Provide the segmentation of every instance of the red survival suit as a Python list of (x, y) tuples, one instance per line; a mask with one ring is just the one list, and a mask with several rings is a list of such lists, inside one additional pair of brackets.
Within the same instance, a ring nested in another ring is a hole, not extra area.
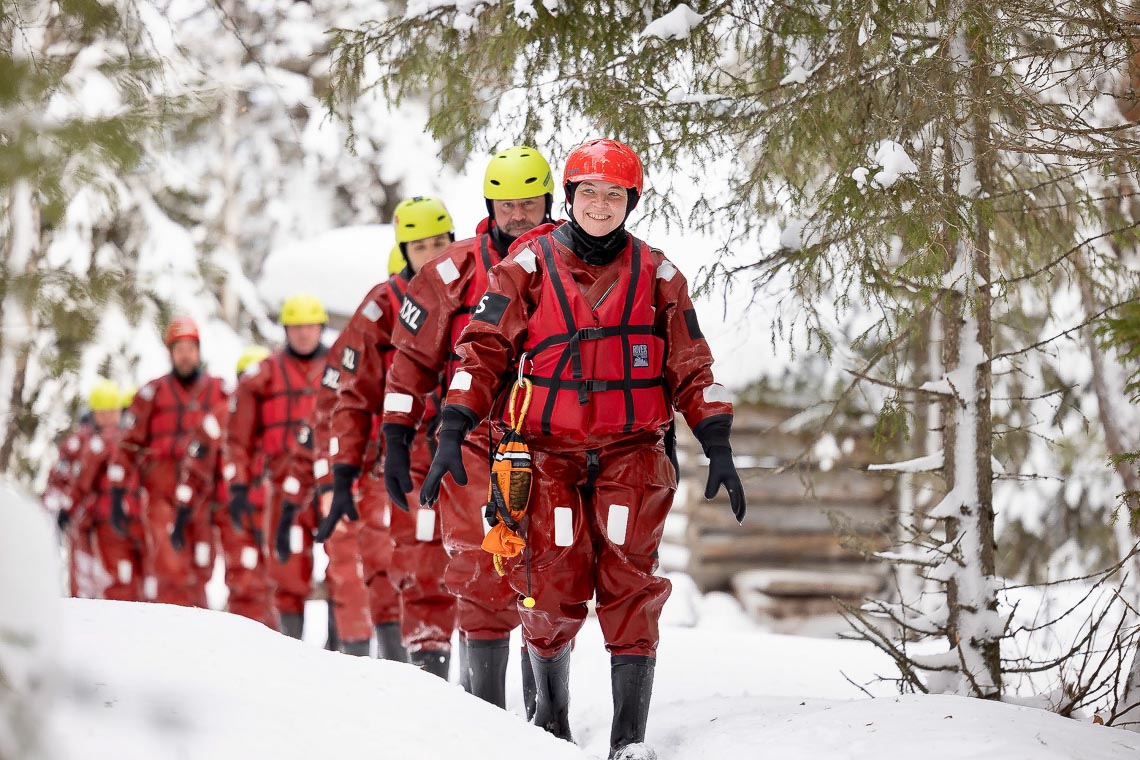
[[(341, 355), (340, 398), (330, 423), (329, 455), (334, 467), (341, 464), (364, 470), (360, 510), (363, 520), (378, 512), (390, 515), (393, 550), (388, 576), (400, 593), (401, 640), (409, 653), (450, 651), (450, 639), (455, 627), (456, 601), (444, 586), (443, 574), (448, 559), (441, 540), (440, 517), (436, 510), (421, 509), (416, 499), (409, 499), (410, 513), (389, 505), (385, 487), (379, 471), (380, 445), (369, 445), (378, 439), (375, 423), (383, 402), (386, 377), (393, 356), (391, 337), (408, 282), (406, 270), (371, 289), (343, 333), (346, 341)], [(431, 453), (426, 435), (418, 435), (412, 447), (412, 474), (418, 486), (430, 465)]]
[(95, 431), (90, 423), (81, 421), (74, 431), (67, 434), (58, 445), (56, 462), (49, 474), (43, 498), (44, 506), (55, 515), (62, 526), (66, 520), (66, 527), (63, 532), (68, 548), (68, 571), (69, 591), (72, 597), (90, 597), (90, 574), (96, 561), (92, 553), (90, 527), (74, 517), (80, 516), (78, 512), (74, 512), (71, 497), (72, 488), (79, 464), (79, 459), (87, 440)]
[[(701, 333), (683, 275), (660, 252), (631, 237), (624, 251), (607, 265), (588, 266), (560, 242), (554, 225), (544, 225), (520, 239), (504, 262), (491, 271), (487, 293), (456, 349), (461, 358), (446, 400), (484, 417), (503, 399), (525, 351), (524, 371), (536, 386), (522, 431), (534, 456), (530, 506), (522, 525), (528, 549), (506, 564), (512, 587), (536, 600), (533, 609), (520, 609), (527, 646), (547, 659), (562, 652), (585, 621), (588, 599), (597, 596), (597, 613), (609, 652), (615, 655), (654, 655), (659, 639), (658, 618), (671, 589), (668, 580), (654, 575), (663, 526), (675, 492), (676, 476), (662, 441), (675, 407), (692, 427), (715, 415), (732, 415), (727, 391), (713, 381), (711, 352)], [(481, 463), (470, 464), (469, 478)]]
[[(276, 631), (278, 623), (274, 607), (263, 544), (251, 531), (238, 530), (233, 526), (227, 510), (228, 496), (223, 470), (222, 449), (224, 432), (229, 419), (228, 400), (219, 404), (205, 416), (190, 440), (180, 470), (176, 497), (179, 508), (188, 507), (195, 513), (192, 522), (197, 523), (203, 515), (208, 515), (219, 534), (225, 567), (225, 580), (228, 590), (227, 611), (258, 621)], [(263, 516), (263, 490), (255, 487), (249, 495), (254, 511), (253, 525), (260, 526)], [(255, 465), (254, 471), (259, 479), (260, 467)]]
[(192, 435), (208, 411), (224, 401), (225, 395), (221, 379), (200, 371), (190, 383), (185, 383), (171, 373), (149, 382), (139, 390), (127, 413), (126, 431), (113, 455), (108, 475), (115, 487), (127, 487), (127, 473), (138, 472), (143, 492), (142, 522), (146, 541), (147, 585), (154, 584), (153, 601), (191, 606), (206, 606), (205, 585), (213, 573), (214, 541), (208, 513), (199, 517), (188, 529), (188, 548), (177, 552), (171, 544), (170, 535), (176, 512), (176, 491), (181, 463)]
[(257, 474), (259, 457), (264, 457), (264, 521), (262, 525), (270, 579), (275, 587), (274, 600), (278, 614), (303, 615), (305, 602), (311, 591), (313, 563), (312, 534), (317, 522), (314, 504), (303, 503), (289, 534), (291, 554), (286, 562), (280, 562), (274, 553), (274, 541), (284, 502), (301, 500), (301, 484), (289, 475), (291, 442), (312, 416), (318, 386), (325, 364), (325, 350), (321, 348), (310, 357), (301, 358), (284, 348), (245, 370), (232, 397), (224, 447), (225, 477), (231, 489), (236, 485), (249, 486)]
[[(424, 400), (441, 388), (445, 392), (452, 384), (458, 358), (453, 350), (487, 288), (488, 270), (502, 259), (488, 231), (475, 237), (452, 244), (418, 272), (410, 284), (391, 340), (397, 351), (388, 376), (384, 407), (384, 422), (416, 428), (424, 418)], [(447, 588), (458, 597), (458, 624), (464, 637), (473, 640), (501, 640), (520, 623), (515, 589), (495, 572), (491, 555), (480, 548), (489, 527), (482, 516), (488, 493), (490, 436), (486, 425), (480, 425), (468, 435), (463, 447), (463, 462), (469, 478), (467, 486), (459, 487), (449, 478), (444, 480), (438, 507), (442, 517), (444, 545), (450, 557), (444, 579)]]

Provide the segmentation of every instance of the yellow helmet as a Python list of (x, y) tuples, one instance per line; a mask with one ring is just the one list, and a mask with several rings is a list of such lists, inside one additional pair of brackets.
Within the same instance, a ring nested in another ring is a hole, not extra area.
[(267, 348), (257, 345), (252, 345), (245, 348), (239, 356), (236, 366), (236, 372), (240, 375), (251, 365), (261, 361), (269, 356), (270, 352)]
[(132, 403), (137, 392), (137, 387), (132, 385), (124, 388), (121, 393), (119, 402), (121, 410), (129, 408)]
[(88, 394), (87, 405), (92, 412), (115, 411), (120, 409), (121, 395), (119, 387), (115, 382), (101, 378)]
[(307, 293), (298, 293), (286, 299), (282, 305), (279, 321), (282, 326), (294, 326), (320, 324), (327, 324), (328, 320), (327, 312), (321, 302), (317, 297)]
[(535, 197), (547, 194), (553, 195), (554, 184), (550, 165), (536, 149), (525, 146), (513, 146), (498, 153), (492, 158), (487, 167), (484, 180), (484, 197), (490, 200), (511, 200)]
[(440, 234), (453, 232), (454, 228), (451, 216), (440, 199), (423, 196), (415, 196), (401, 202), (396, 208), (394, 214), (394, 224), (397, 243), (406, 243), (433, 237)]
[(389, 275), (397, 274), (402, 271), (407, 266), (407, 262), (402, 253), (398, 243), (391, 250), (388, 260), (388, 271)]

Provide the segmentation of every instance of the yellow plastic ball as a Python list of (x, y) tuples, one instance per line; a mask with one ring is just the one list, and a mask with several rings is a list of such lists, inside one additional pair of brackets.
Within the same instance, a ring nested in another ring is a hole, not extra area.
[(535, 598), (527, 596), (529, 597), (524, 598), (523, 603), (524, 607), (529, 609), (534, 607), (536, 603)]

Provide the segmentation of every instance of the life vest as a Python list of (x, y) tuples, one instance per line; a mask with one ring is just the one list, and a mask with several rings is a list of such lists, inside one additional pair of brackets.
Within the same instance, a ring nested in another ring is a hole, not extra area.
[(591, 436), (621, 434), (658, 429), (670, 423), (672, 415), (663, 377), (666, 342), (654, 333), (654, 300), (656, 268), (649, 246), (631, 236), (631, 243), (621, 255), (620, 274), (612, 289), (595, 305), (589, 304), (555, 249), (553, 233), (536, 238), (530, 245), (542, 257), (545, 272), (540, 298), (527, 326), (525, 375), (534, 383), (533, 397), (520, 432), (586, 442)]
[(302, 424), (308, 423), (313, 414), (316, 400), (316, 392), (324, 370), (323, 351), (306, 363), (290, 356), (284, 350), (279, 352), (270, 360), (275, 369), (270, 392), (261, 398), (259, 411), (262, 433), (260, 448), (266, 458), (276, 457), (288, 451), (290, 438), (297, 435)]
[[(122, 483), (115, 483), (110, 480), (108, 467), (104, 466), (100, 475), (94, 485), (94, 491), (91, 495), (92, 499), (89, 509), (92, 517), (97, 520), (104, 521), (110, 519), (111, 503), (110, 495), (112, 487), (122, 487)], [(122, 436), (122, 430), (116, 426), (100, 431), (94, 435), (87, 445), (91, 446), (93, 441), (98, 438), (100, 447), (113, 450), (117, 446)]]
[(160, 380), (154, 394), (152, 411), (149, 418), (148, 447), (150, 457), (157, 459), (171, 459), (177, 461), (184, 455), (191, 436), (196, 432), (205, 414), (224, 398), (221, 380), (204, 374), (188, 389), (170, 373), (164, 380)]
[(476, 246), (479, 260), (464, 290), (460, 309), (452, 315), (449, 332), (449, 353), (443, 380), (443, 390), (446, 391), (460, 363), (460, 358), (454, 349), (463, 331), (471, 321), (473, 315), (488, 287), (488, 273), (491, 267), (500, 262), (502, 257), (491, 241), (491, 234), (485, 233), (479, 236)]

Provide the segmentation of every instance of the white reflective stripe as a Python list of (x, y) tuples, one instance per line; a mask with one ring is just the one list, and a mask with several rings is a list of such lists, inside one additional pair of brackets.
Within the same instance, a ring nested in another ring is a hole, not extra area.
[(386, 393), (384, 403), (384, 412), (409, 413), (412, 411), (413, 399), (411, 395), (400, 393)]
[(194, 553), (196, 565), (201, 568), (205, 568), (209, 565), (210, 561), (211, 548), (209, 543), (201, 541), (195, 543)]
[(449, 390), (464, 391), (470, 390), (472, 383), (472, 375), (468, 372), (464, 370), (456, 372), (449, 386)]
[(143, 593), (145, 598), (152, 600), (157, 597), (158, 585), (157, 578), (150, 576), (144, 580), (143, 589)]
[(139, 396), (148, 401), (154, 398), (156, 391), (156, 386), (152, 384), (146, 384), (138, 393)]
[(78, 452), (81, 446), (81, 440), (76, 436), (70, 436), (67, 441), (67, 448), (69, 452), (74, 453)]
[(189, 504), (193, 498), (193, 488), (187, 484), (179, 484), (176, 489), (176, 499), (179, 504)]
[(385, 504), (382, 514), (382, 523), (384, 527), (391, 527), (391, 505)]
[(721, 384), (715, 383), (705, 387), (703, 391), (703, 398), (706, 403), (732, 403), (732, 395), (730, 391)]
[(444, 285), (448, 285), (460, 278), (460, 274), (456, 266), (452, 260), (449, 258), (437, 265), (436, 269)]
[(420, 508), (417, 512), (415, 534), (416, 541), (427, 542), (433, 541), (435, 536), (435, 525), (436, 517), (433, 509)]
[(374, 322), (377, 320), (383, 315), (383, 311), (379, 304), (373, 300), (369, 300), (362, 309), (361, 314), (367, 319)]
[(606, 531), (610, 540), (617, 545), (623, 545), (626, 539), (629, 509), (628, 506), (618, 505), (610, 505), (608, 514)]
[(236, 475), (236, 466), (232, 463), (228, 463), (224, 468), (223, 474), (225, 479), (228, 481), (233, 480)]
[(133, 567), (131, 562), (126, 559), (120, 559), (117, 564), (117, 572), (119, 583), (123, 584), (127, 584), (131, 582), (133, 575)]
[(211, 414), (207, 414), (203, 419), (202, 424), (203, 429), (210, 438), (217, 441), (221, 436), (221, 432), (219, 423), (215, 416)]
[(554, 540), (556, 546), (564, 547), (572, 545), (573, 541), (573, 514), (571, 508), (561, 507), (554, 508), (554, 527), (555, 531)]
[(329, 456), (336, 456), (339, 452), (339, 437), (334, 436), (329, 439)]
[(536, 272), (536, 256), (534, 252), (530, 247), (526, 247), (515, 254), (515, 262), (519, 264), (525, 271), (532, 274)]
[(296, 477), (290, 476), (283, 481), (282, 486), (283, 492), (289, 495), (297, 495), (300, 493), (301, 485), (299, 481)]
[(102, 453), (105, 449), (104, 441), (99, 436), (91, 437), (89, 444), (90, 451), (96, 454)]
[(289, 543), (291, 552), (295, 554), (302, 552), (304, 545), (304, 530), (300, 525), (295, 525), (290, 528)]
[(244, 546), (241, 551), (239, 561), (243, 568), (251, 570), (256, 568), (258, 563), (258, 551), (255, 547), (249, 546)]
[(328, 475), (330, 471), (328, 459), (322, 458), (315, 461), (313, 468), (315, 478), (319, 479)]
[(107, 469), (107, 473), (108, 479), (112, 482), (120, 482), (124, 480), (125, 474), (125, 470), (121, 465), (115, 464), (110, 464)]
[(656, 270), (656, 278), (670, 281), (677, 272), (676, 268), (670, 261), (663, 261)]

